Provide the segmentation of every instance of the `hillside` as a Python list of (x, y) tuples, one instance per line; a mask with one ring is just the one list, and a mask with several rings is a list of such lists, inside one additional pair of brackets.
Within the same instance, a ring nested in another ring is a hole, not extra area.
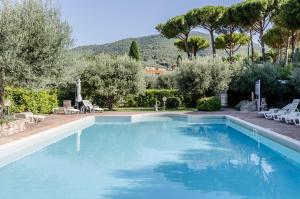
[[(100, 45), (96, 45), (80, 46), (73, 49), (75, 52), (82, 53), (88, 53), (96, 54), (100, 53), (119, 54), (127, 54), (129, 50), (131, 42), (135, 40), (139, 43), (141, 50), (142, 55), (144, 60), (148, 66), (157, 66), (161, 64), (167, 63), (168, 65), (176, 63), (176, 59), (178, 55), (186, 56), (184, 52), (178, 50), (174, 45), (175, 39), (166, 39), (159, 35), (151, 35), (143, 37), (135, 38), (129, 38), (121, 40), (111, 43)], [(210, 42), (209, 35), (204, 33), (198, 32), (193, 32), (192, 35), (199, 35), (207, 38)], [(211, 55), (211, 49), (210, 48), (198, 53), (201, 55)], [(247, 47), (243, 47), (239, 50), (241, 54), (242, 53), (246, 53)], [(223, 51), (218, 51), (219, 55), (223, 55)], [(258, 48), (258, 46), (255, 47)]]

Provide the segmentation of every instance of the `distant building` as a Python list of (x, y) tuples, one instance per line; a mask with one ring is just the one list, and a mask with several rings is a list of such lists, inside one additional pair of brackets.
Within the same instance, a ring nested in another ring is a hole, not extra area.
[(157, 69), (152, 67), (146, 67), (144, 71), (145, 76), (158, 76), (165, 73), (166, 71), (166, 69), (160, 68)]

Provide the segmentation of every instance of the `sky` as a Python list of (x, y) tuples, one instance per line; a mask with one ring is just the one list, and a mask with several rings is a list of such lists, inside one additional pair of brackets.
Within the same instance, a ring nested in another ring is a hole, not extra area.
[(241, 1), (239, 0), (55, 0), (54, 2), (61, 12), (62, 19), (67, 21), (72, 28), (72, 35), (74, 39), (74, 46), (88, 45), (93, 44), (101, 44), (113, 42), (121, 39), (139, 37), (154, 34), (158, 34), (155, 28), (156, 25), (163, 22), (174, 16), (183, 14), (192, 9), (207, 5), (230, 5)]

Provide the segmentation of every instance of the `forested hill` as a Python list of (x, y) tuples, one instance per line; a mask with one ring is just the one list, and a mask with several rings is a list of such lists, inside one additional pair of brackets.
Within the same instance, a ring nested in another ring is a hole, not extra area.
[[(156, 63), (165, 63), (174, 64), (178, 55), (185, 56), (185, 53), (178, 50), (174, 45), (175, 39), (166, 39), (159, 35), (152, 35), (136, 38), (129, 38), (121, 40), (111, 43), (100, 45), (95, 45), (81, 46), (74, 48), (74, 51), (81, 53), (96, 53), (123, 54), (127, 54), (129, 51), (130, 45), (133, 40), (135, 40), (139, 43), (143, 57), (144, 61), (155, 64)], [(199, 32), (193, 32), (192, 35), (200, 35), (206, 38), (210, 41), (210, 38), (208, 34)], [(211, 55), (211, 49), (209, 48), (201, 52), (198, 54), (205, 55)], [(240, 52), (246, 53), (246, 47), (241, 47)], [(219, 51), (220, 54), (224, 51)]]

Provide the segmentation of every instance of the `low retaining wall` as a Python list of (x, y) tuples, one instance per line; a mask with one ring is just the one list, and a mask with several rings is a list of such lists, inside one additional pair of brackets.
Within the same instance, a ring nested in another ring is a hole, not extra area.
[(0, 125), (0, 137), (8, 136), (25, 131), (25, 124), (26, 124), (25, 120), (21, 119), (17, 120), (16, 120)]

